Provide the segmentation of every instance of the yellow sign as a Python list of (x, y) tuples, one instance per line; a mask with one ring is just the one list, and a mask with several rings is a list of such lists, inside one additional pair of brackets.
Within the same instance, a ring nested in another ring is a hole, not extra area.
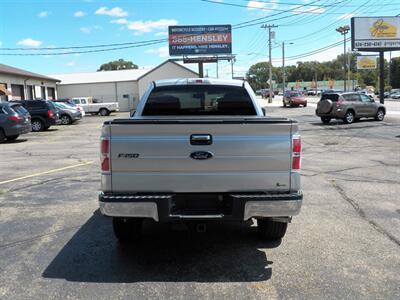
[(375, 56), (358, 56), (357, 59), (357, 69), (376, 69), (377, 67), (377, 61)]
[(371, 34), (372, 37), (377, 38), (393, 38), (397, 36), (397, 28), (388, 22), (384, 22), (381, 18), (373, 23), (373, 25), (369, 30)]

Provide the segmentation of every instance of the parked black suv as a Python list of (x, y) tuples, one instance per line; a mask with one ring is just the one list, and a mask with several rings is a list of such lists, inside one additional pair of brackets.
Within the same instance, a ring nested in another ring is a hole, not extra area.
[(56, 109), (54, 105), (51, 101), (41, 100), (23, 100), (19, 101), (15, 101), (22, 105), (29, 112), (31, 116), (32, 131), (38, 131), (47, 130), (50, 126), (55, 125), (60, 122), (57, 113)]
[(385, 106), (381, 104), (363, 93), (351, 92), (346, 93), (324, 93), (317, 105), (316, 115), (320, 117), (322, 122), (325, 124), (329, 123), (332, 118), (337, 119), (342, 119), (345, 123), (350, 124), (364, 117), (372, 117), (381, 122), (385, 118), (386, 111)]

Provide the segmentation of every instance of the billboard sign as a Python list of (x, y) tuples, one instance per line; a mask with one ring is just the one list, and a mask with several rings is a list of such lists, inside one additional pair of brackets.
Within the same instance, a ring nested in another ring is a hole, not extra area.
[(231, 25), (205, 25), (201, 26), (169, 26), (169, 56), (194, 55), (226, 54), (232, 54), (232, 44)]
[(369, 70), (376, 69), (377, 67), (377, 58), (376, 56), (372, 56), (365, 55), (361, 56), (357, 56), (357, 68), (358, 70), (362, 70), (364, 69)]
[(352, 50), (367, 51), (387, 51), (400, 50), (400, 16), (395, 17), (353, 17), (351, 21)]

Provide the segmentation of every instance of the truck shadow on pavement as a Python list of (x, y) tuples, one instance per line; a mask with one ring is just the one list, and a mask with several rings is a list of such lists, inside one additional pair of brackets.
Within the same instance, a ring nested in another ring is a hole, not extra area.
[(41, 275), (46, 278), (54, 278), (77, 282), (104, 282), (108, 283), (153, 282), (251, 282), (268, 280), (272, 274), (271, 266), (273, 262), (267, 260), (264, 248), (274, 248), (279, 246), (281, 242), (262, 242), (257, 234), (256, 227), (251, 227), (249, 223), (236, 224), (238, 223), (208, 224), (208, 229), (206, 233), (198, 233), (189, 231), (185, 225), (175, 225), (173, 229), (169, 224), (157, 224), (151, 221), (146, 223), (144, 227), (144, 234), (141, 240), (135, 244), (127, 246), (121, 246), (114, 237), (112, 230), (111, 219), (101, 216), (97, 210), (93, 215), (76, 233), (61, 250)]

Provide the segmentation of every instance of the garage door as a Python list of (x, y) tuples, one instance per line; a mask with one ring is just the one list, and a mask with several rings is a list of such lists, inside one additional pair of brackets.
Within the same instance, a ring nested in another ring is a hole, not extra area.
[(55, 89), (50, 87), (47, 87), (48, 98), (46, 99), (51, 100), (55, 99)]
[(15, 100), (24, 100), (24, 89), (23, 85), (19, 85), (13, 84), (11, 85), (12, 93), (12, 99)]

